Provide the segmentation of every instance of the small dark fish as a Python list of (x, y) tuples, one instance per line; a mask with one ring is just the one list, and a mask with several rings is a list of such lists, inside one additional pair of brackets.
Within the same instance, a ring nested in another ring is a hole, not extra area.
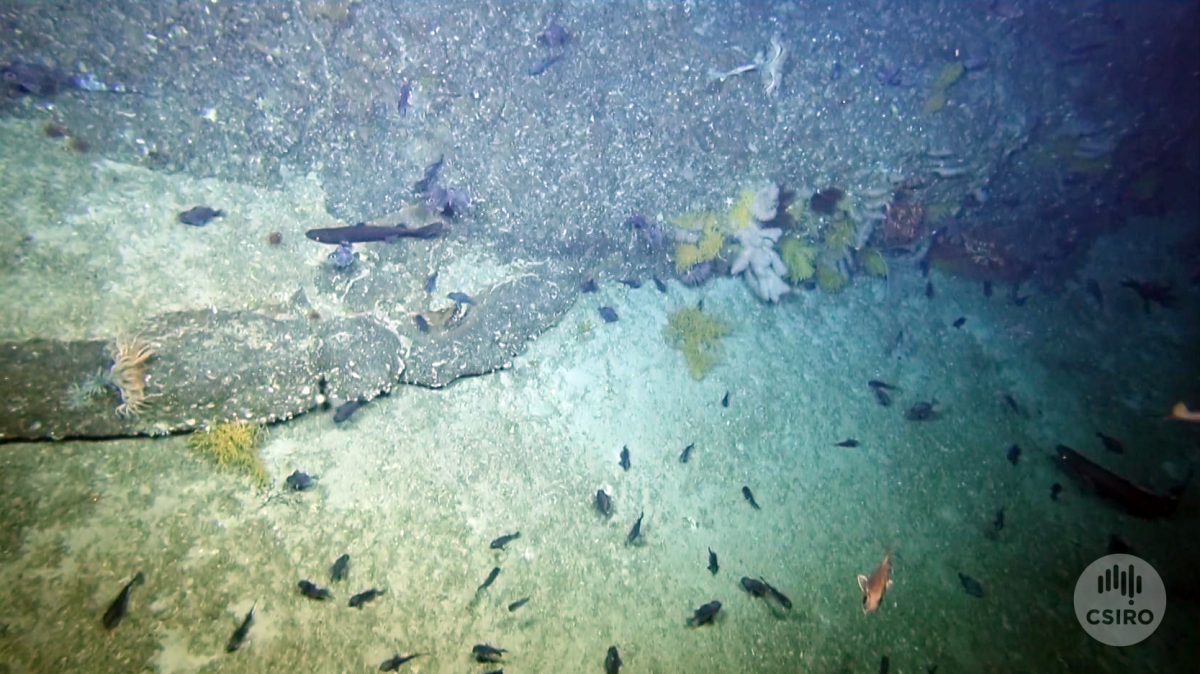
[(851, 448), (858, 447), (860, 444), (858, 440), (853, 438), (850, 438), (834, 444), (835, 446), (847, 448)]
[(682, 452), (679, 459), (681, 463), (687, 463), (690, 457), (690, 454), (694, 446), (694, 442), (685, 447)]
[(641, 527), (644, 515), (644, 510), (639, 516), (627, 536), (627, 542), (632, 543), (640, 536)]
[(628, 471), (631, 465), (630, 458), (630, 453), (627, 446), (624, 446), (619, 455), (619, 464), (624, 471)]
[(432, 293), (436, 288), (439, 271), (435, 271), (428, 275), (423, 286), (426, 293)]
[(357, 400), (349, 401), (337, 407), (333, 419), (335, 423), (341, 423), (347, 420), (368, 402), (358, 398)]
[(440, 222), (434, 222), (413, 230), (403, 226), (378, 226), (361, 223), (351, 226), (306, 230), (306, 237), (320, 243), (331, 244), (381, 242), (389, 242), (404, 238), (432, 239), (439, 235), (445, 226)]
[(102, 621), (105, 628), (110, 630), (116, 627), (121, 621), (126, 613), (132, 588), (145, 582), (144, 575), (140, 570), (123, 588), (104, 613)]
[(483, 583), (477, 588), (477, 592), (484, 590), (494, 583), (501, 571), (500, 567), (494, 567), (489, 574)]
[(607, 323), (616, 322), (619, 318), (617, 313), (613, 308), (606, 306), (602, 306), (598, 309), (600, 317)]
[(203, 227), (214, 219), (226, 215), (223, 210), (211, 209), (207, 206), (197, 206), (180, 213), (175, 217), (179, 222), (192, 225), (192, 227)]
[(924, 257), (919, 264), (919, 269), (923, 277), (928, 278), (930, 271), (930, 264), (928, 256)]
[(712, 622), (721, 609), (721, 602), (715, 600), (702, 606), (694, 612), (693, 617), (688, 619), (687, 625), (692, 626), (699, 626)]
[(348, 578), (350, 556), (348, 553), (340, 556), (335, 561), (330, 570), (330, 578), (332, 582), (344, 580)]
[(912, 421), (923, 421), (931, 419), (936, 415), (935, 406), (939, 403), (935, 398), (931, 401), (922, 401), (915, 404), (911, 407), (907, 414), (907, 418)]
[(777, 599), (784, 608), (790, 609), (793, 606), (791, 600), (767, 583), (761, 580), (748, 577), (743, 577), (740, 582), (744, 589), (757, 597), (762, 597), (769, 594)]
[(619, 655), (617, 647), (614, 645), (609, 647), (605, 659), (605, 674), (619, 674), (620, 668), (623, 664)]
[(1019, 296), (1015, 290), (1012, 295), (1013, 304), (1018, 307), (1023, 307), (1031, 295)]
[(707, 569), (715, 576), (719, 570), (718, 558), (716, 554), (709, 547), (708, 552), (708, 564)]
[(1017, 444), (1013, 444), (1006, 450), (1006, 458), (1013, 466), (1017, 466), (1021, 453), (1021, 449)]
[(666, 284), (660, 279), (656, 276), (652, 276), (652, 279), (658, 291), (665, 293), (668, 291)]
[(305, 491), (315, 486), (317, 477), (308, 475), (296, 469), (292, 474), (287, 477), (285, 481), (288, 486), (295, 491)]
[(588, 278), (581, 286), (581, 291), (585, 293), (593, 293), (597, 291), (598, 287), (596, 282), (594, 278)]
[(474, 305), (475, 304), (471, 297), (464, 293), (457, 291), (448, 294), (448, 298), (457, 303), (460, 304)]
[(427, 319), (422, 314), (415, 314), (413, 317), (413, 323), (417, 326), (418, 330), (424, 334), (428, 334), (430, 331), (430, 325)]
[(957, 329), (962, 327), (966, 321), (966, 317), (960, 317), (953, 322), (953, 327)]
[(335, 250), (328, 255), (327, 259), (334, 268), (340, 270), (344, 270), (349, 268), (354, 265), (358, 257), (354, 251), (352, 243), (342, 242), (337, 244)]
[(216, 218), (221, 218), (225, 216), (225, 212), (221, 210), (215, 209), (205, 206), (196, 206), (177, 215), (177, 220), (183, 224), (196, 227), (202, 227), (207, 225), (212, 220)]
[(612, 512), (612, 504), (611, 497), (602, 489), (598, 489), (595, 495), (594, 502), (594, 506), (598, 512), (607, 517), (611, 516)]
[(1096, 435), (1101, 439), (1104, 446), (1107, 451), (1117, 454), (1124, 454), (1123, 444), (1117, 439), (1097, 431)]
[(437, 181), (440, 170), (444, 162), (444, 155), (440, 155), (439, 159), (429, 165), (424, 169), (423, 178), (413, 185), (413, 191), (418, 194), (425, 194)]
[(992, 524), (995, 531), (999, 531), (1003, 529), (1005, 524), (1005, 510), (1002, 506), (996, 513)]
[(721, 401), (721, 405), (724, 409), (729, 407), (729, 401), (730, 393), (727, 391), (724, 395)]
[(890, 667), (890, 661), (888, 656), (884, 655), (881, 659), (879, 667), (879, 674), (888, 674)]
[(744, 497), (750, 504), (755, 510), (761, 510), (760, 506), (756, 502), (754, 497), (749, 487), (747, 486), (743, 486), (741, 492)]
[(536, 77), (544, 73), (553, 65), (564, 57), (566, 53), (556, 53), (543, 58), (533, 63), (528, 70), (528, 75)]
[(981, 583), (975, 579), (961, 573), (957, 573), (963, 588), (966, 593), (974, 597), (981, 598), (985, 595), (984, 589)]
[(552, 19), (537, 37), (538, 41), (551, 50), (564, 46), (570, 39), (570, 35), (563, 26)]
[(768, 583), (766, 586), (771, 595), (786, 609), (791, 609), (793, 605), (791, 600), (786, 596)]
[(887, 391), (881, 388), (875, 388), (877, 389), (872, 389), (879, 405), (886, 407), (890, 406), (892, 401)]
[(993, 288), (991, 280), (984, 280), (983, 283), (983, 292), (984, 296), (990, 298), (993, 294)]
[(1102, 311), (1105, 307), (1104, 296), (1101, 288), (1098, 282), (1094, 279), (1089, 279), (1086, 286), (1088, 293), (1095, 301)]
[(636, 232), (638, 237), (644, 239), (649, 245), (652, 250), (657, 250), (663, 247), (666, 239), (666, 235), (662, 227), (646, 218), (643, 214), (634, 214), (625, 221), (625, 225), (631, 228)]
[(841, 79), (843, 71), (840, 61), (836, 61), (831, 68), (829, 79), (831, 82), (835, 82)]
[(426, 654), (420, 653), (404, 656), (397, 654), (380, 665), (380, 671), (397, 671), (402, 664)]
[(880, 380), (868, 380), (868, 386), (877, 390), (900, 390), (899, 388)]
[(496, 648), (486, 644), (476, 644), (472, 650), (472, 655), (477, 662), (484, 663), (489, 663), (496, 662), (504, 656), (502, 654), (508, 652), (504, 649)]
[(381, 588), (371, 588), (355, 595), (350, 598), (348, 606), (361, 609), (365, 604), (373, 600), (386, 593), (386, 590)]
[(642, 287), (643, 283), (640, 279), (636, 278), (632, 278), (628, 279), (623, 279), (619, 282), (632, 289), (637, 289)]
[(1011, 394), (1005, 394), (1003, 397), (1004, 401), (1009, 408), (1014, 412), (1019, 414), (1021, 412), (1021, 408), (1015, 399)]
[(1135, 552), (1131, 545), (1115, 534), (1111, 534), (1108, 543), (1107, 550), (1107, 554), (1128, 554), (1133, 555)]
[(1056, 482), (1052, 484), (1051, 488), (1051, 492), (1050, 496), (1053, 501), (1057, 501), (1059, 495), (1063, 489), (1062, 485)]
[(529, 602), (530, 597), (525, 597), (509, 604), (507, 608), (509, 612), (514, 612)]
[(230, 637), (226, 645), (226, 653), (232, 653), (239, 649), (243, 644), (248, 634), (253, 621), (253, 615), (256, 602), (254, 603), (245, 616), (243, 621)]
[(405, 117), (409, 111), (412, 88), (411, 84), (407, 81), (402, 83), (399, 89), (397, 107), (399, 113), (401, 117)]
[(763, 597), (769, 592), (767, 584), (760, 580), (748, 577), (742, 577), (740, 583), (744, 589), (757, 597)]
[(927, 298), (932, 298), (935, 296), (935, 292), (934, 287), (931, 281), (927, 281), (924, 293)]
[(512, 534), (503, 535), (497, 538), (490, 543), (490, 548), (504, 550), (506, 545), (512, 541), (517, 539), (521, 536), (519, 531)]
[(297, 586), (301, 594), (308, 598), (323, 601), (332, 597), (332, 593), (328, 589), (322, 588), (307, 580), (302, 580), (298, 582)]

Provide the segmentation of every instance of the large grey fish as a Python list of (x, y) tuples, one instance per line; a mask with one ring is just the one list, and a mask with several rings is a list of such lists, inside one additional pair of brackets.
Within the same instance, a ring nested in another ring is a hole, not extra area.
[(389, 242), (402, 238), (414, 238), (429, 239), (437, 236), (443, 231), (443, 223), (435, 222), (415, 229), (402, 226), (379, 226), (362, 223), (351, 226), (313, 229), (306, 232), (306, 237), (317, 242), (330, 244), (376, 242), (381, 241)]

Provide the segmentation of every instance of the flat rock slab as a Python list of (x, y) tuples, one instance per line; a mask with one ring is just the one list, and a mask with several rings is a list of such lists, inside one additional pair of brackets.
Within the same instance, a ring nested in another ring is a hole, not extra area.
[(109, 387), (88, 398), (72, 394), (72, 389), (112, 367), (110, 345), (99, 341), (60, 342), (43, 340), (0, 344), (0, 384), (5, 392), (3, 416), (0, 420), (0, 440), (153, 435), (192, 430), (218, 423), (237, 421), (265, 423), (287, 419), (315, 408), (321, 393), (340, 399), (371, 398), (394, 385), (403, 369), (401, 338), (389, 328), (367, 317), (324, 320), (270, 316), (254, 312), (197, 311), (166, 314), (151, 321), (139, 335), (155, 352), (147, 364), (147, 405), (140, 414), (124, 417), (115, 414), (121, 398)]
[(475, 305), (463, 305), (443, 321), (435, 317), (426, 318), (432, 324), (428, 333), (421, 332), (412, 321), (405, 322), (400, 330), (412, 343), (405, 353), (406, 368), (400, 379), (404, 383), (440, 388), (461, 377), (488, 373), (508, 366), (525, 347), (526, 342), (553, 326), (570, 307), (575, 294), (567, 290), (577, 284), (563, 276), (551, 282), (549, 272), (535, 276), (531, 274), (502, 283), (484, 294), (473, 298)]
[(479, 375), (509, 366), (527, 341), (554, 325), (571, 304), (570, 286), (530, 275), (509, 280), (474, 298), (475, 305), (464, 305), (428, 318), (429, 332), (422, 332), (414, 320), (392, 322), (369, 314), (313, 320), (302, 316), (207, 310), (163, 314), (146, 324), (139, 335), (155, 352), (147, 363), (147, 404), (140, 414), (123, 417), (115, 412), (121, 401), (116, 390), (105, 386), (92, 396), (80, 396), (77, 389), (112, 367), (111, 344), (100, 341), (33, 341), (0, 343), (0, 387), (4, 392), (0, 422), (0, 441), (133, 436), (185, 432), (227, 422), (269, 423), (286, 420), (314, 409), (325, 400), (337, 403), (358, 399), (369, 400), (401, 383), (440, 388), (463, 376)]

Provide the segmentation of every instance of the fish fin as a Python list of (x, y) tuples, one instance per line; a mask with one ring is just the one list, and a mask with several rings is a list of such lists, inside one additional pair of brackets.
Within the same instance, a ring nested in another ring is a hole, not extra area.
[(867, 576), (860, 574), (857, 577), (857, 581), (861, 591), (865, 593), (867, 590)]
[(893, 584), (893, 580), (889, 579), (886, 584), (885, 589), (890, 590)]

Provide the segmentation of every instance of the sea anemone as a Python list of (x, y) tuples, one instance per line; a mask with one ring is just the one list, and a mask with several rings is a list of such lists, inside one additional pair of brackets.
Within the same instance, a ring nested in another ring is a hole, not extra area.
[(63, 401), (70, 410), (77, 411), (89, 405), (92, 399), (104, 393), (112, 383), (108, 374), (101, 367), (93, 374), (87, 376), (78, 382), (71, 385), (64, 397)]
[(108, 380), (119, 392), (122, 402), (116, 409), (116, 413), (123, 418), (139, 414), (145, 407), (148, 396), (145, 391), (147, 376), (147, 361), (155, 354), (150, 345), (139, 337), (117, 339), (111, 350), (111, 355), (113, 362), (108, 374)]

